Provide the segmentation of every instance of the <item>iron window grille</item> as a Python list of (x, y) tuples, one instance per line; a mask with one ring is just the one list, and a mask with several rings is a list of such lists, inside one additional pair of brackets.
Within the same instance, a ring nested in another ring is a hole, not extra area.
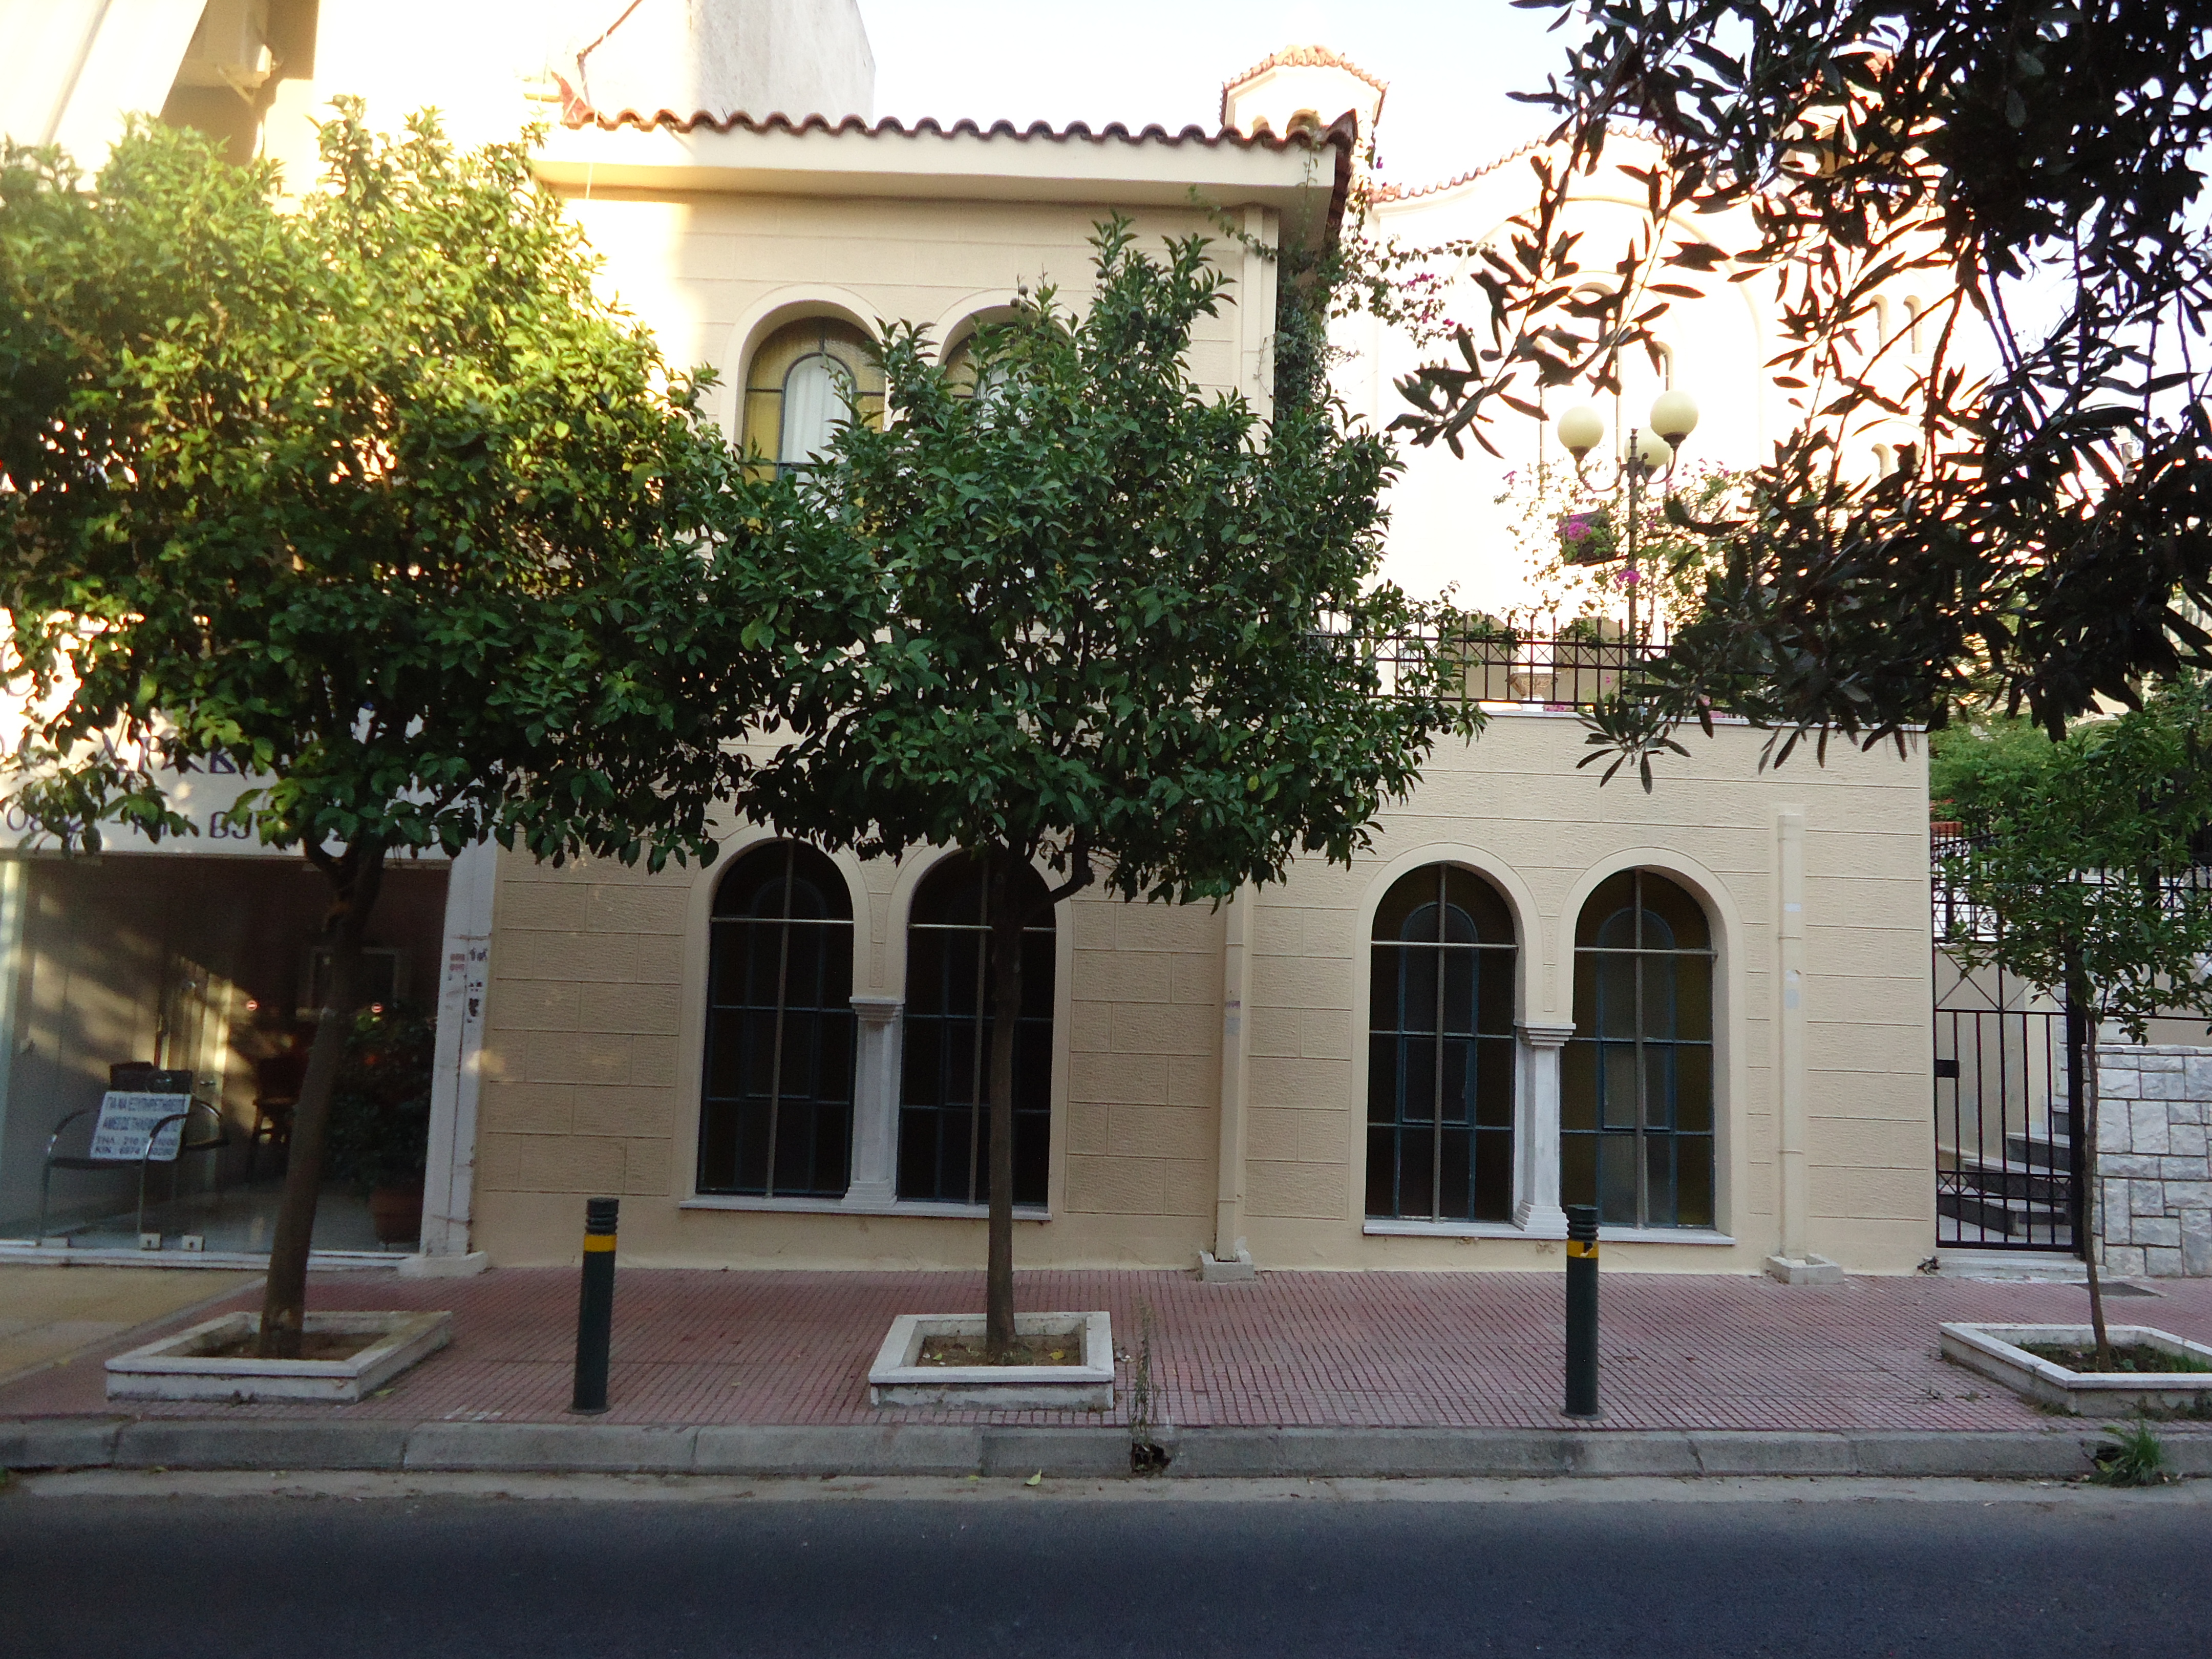
[(757, 1196), (842, 1197), (848, 1184), (856, 1026), (851, 1000), (854, 941), (850, 895), (836, 866), (817, 849), (784, 841), (740, 857), (718, 884), (711, 928), (708, 1021), (697, 1178), (700, 1193)]
[(1711, 1227), (1716, 1223), (1712, 965), (1710, 927), (1701, 907), (1685, 890), (1664, 877), (1638, 869), (1612, 876), (1593, 893), (1578, 918), (1575, 964), (1576, 1030), (1563, 1055), (1561, 1177), (1563, 1203), (1596, 1205), (1606, 1225)]
[[(928, 874), (916, 894), (908, 932), (907, 992), (903, 1018), (897, 1192), (902, 1199), (981, 1206), (989, 1200), (988, 1087), (994, 998), (990, 982), (988, 892), (982, 861), (963, 854), (947, 858)], [(1048, 1200), (1055, 927), (1049, 909), (1023, 933), (1023, 1002), (1015, 1036), (1013, 1117), (1014, 1204), (1041, 1208)], [(1026, 872), (1032, 902), (1044, 895), (1042, 880)]]
[(1480, 876), (1440, 863), (1414, 871), (1394, 884), (1376, 912), (1371, 953), (1366, 1212), (1370, 1217), (1436, 1220), (1507, 1220), (1511, 1212), (1514, 1054), (1513, 990), (1516, 950), (1511, 916), (1502, 897)]

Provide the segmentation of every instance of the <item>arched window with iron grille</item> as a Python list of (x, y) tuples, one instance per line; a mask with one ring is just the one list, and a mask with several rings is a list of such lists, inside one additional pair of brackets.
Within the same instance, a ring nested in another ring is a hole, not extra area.
[(1564, 1204), (1596, 1204), (1606, 1225), (1711, 1227), (1716, 1217), (1713, 954), (1710, 926), (1699, 902), (1679, 884), (1656, 872), (1633, 869), (1610, 877), (1593, 892), (1578, 917), (1575, 962), (1575, 1032), (1563, 1055), (1561, 1191)]
[(1513, 1141), (1515, 932), (1504, 897), (1484, 878), (1460, 866), (1437, 863), (1416, 870), (1391, 885), (1376, 913), (1371, 948), (1366, 1212), (1373, 1218), (1500, 1221), (1510, 1218)]
[[(931, 870), (916, 891), (908, 929), (907, 987), (903, 1015), (897, 1192), (902, 1200), (980, 1205), (989, 1201), (988, 1084), (994, 997), (990, 981), (988, 890), (983, 862), (966, 854), (955, 854)], [(1055, 922), (1050, 909), (1043, 909), (1024, 929), (1023, 997), (1014, 1050), (1014, 1204), (1041, 1208), (1048, 1200)], [(1034, 872), (1024, 872), (1030, 901), (1042, 899), (1046, 889)]]
[(854, 1087), (853, 915), (849, 890), (834, 863), (819, 850), (787, 841), (757, 848), (737, 860), (717, 884), (711, 929), (708, 1000), (697, 1176), (700, 1193), (762, 1196), (842, 1196), (848, 1188)]

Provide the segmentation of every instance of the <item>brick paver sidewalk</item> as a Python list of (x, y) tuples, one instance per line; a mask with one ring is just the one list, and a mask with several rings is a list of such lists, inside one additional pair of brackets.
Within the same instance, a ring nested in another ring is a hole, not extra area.
[[(1562, 1291), (1556, 1275), (1472, 1273), (1269, 1273), (1252, 1285), (1208, 1285), (1170, 1272), (1040, 1272), (1020, 1274), (1018, 1304), (1030, 1310), (1109, 1309), (1123, 1360), (1115, 1413), (876, 1411), (867, 1404), (866, 1371), (895, 1313), (981, 1310), (980, 1273), (854, 1273), (623, 1269), (617, 1286), (611, 1422), (665, 1424), (843, 1424), (904, 1420), (1073, 1424), (1127, 1421), (1127, 1386), (1149, 1310), (1157, 1417), (1179, 1425), (1558, 1426)], [(2051, 1419), (1936, 1354), (1940, 1321), (2086, 1321), (2087, 1295), (2077, 1286), (1911, 1279), (1856, 1279), (1838, 1287), (1785, 1287), (1763, 1279), (1613, 1273), (1603, 1281), (1603, 1426), (1616, 1429), (2010, 1429), (2048, 1427)], [(319, 1276), (310, 1292), (312, 1308), (451, 1308), (456, 1314), (453, 1343), (378, 1397), (351, 1407), (137, 1404), (129, 1414), (148, 1417), (556, 1421), (567, 1417), (577, 1293), (574, 1270), (508, 1269), (461, 1281), (402, 1280), (380, 1274)], [(109, 1414), (100, 1365), (115, 1344), (0, 1389), (0, 1417)], [(2212, 1281), (2175, 1281), (2159, 1297), (2113, 1297), (2112, 1317), (2212, 1341)]]

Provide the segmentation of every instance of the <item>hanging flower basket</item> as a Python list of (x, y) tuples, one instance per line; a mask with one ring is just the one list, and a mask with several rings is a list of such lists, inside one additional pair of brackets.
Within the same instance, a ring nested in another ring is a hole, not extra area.
[(1602, 564), (1620, 556), (1609, 507), (1601, 506), (1562, 514), (1556, 523), (1564, 563), (1573, 567)]

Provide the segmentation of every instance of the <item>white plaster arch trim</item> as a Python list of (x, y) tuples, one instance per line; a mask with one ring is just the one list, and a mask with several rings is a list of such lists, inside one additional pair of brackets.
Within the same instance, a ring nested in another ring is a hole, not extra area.
[(1001, 321), (1012, 314), (1021, 295), (1012, 287), (981, 289), (967, 295), (944, 311), (929, 329), (933, 362), (943, 362), (949, 352), (982, 324)]
[[(921, 884), (937, 866), (963, 849), (931, 844), (903, 857), (899, 863), (896, 878), (884, 904), (885, 957), (883, 982), (874, 988), (881, 994), (905, 1000), (906, 933), (914, 899)], [(1072, 936), (1072, 908), (1077, 895), (1054, 906), (1054, 921), (1056, 939), (1064, 941)], [(1064, 942), (1056, 950), (1056, 971), (1063, 986), (1073, 963)], [(1049, 888), (1059, 885), (1062, 878), (1039, 861), (1031, 866)]]
[(745, 380), (754, 352), (770, 334), (787, 323), (817, 317), (834, 317), (852, 324), (880, 338), (887, 321), (872, 302), (854, 290), (830, 283), (782, 285), (759, 297), (742, 313), (727, 334), (724, 350), (714, 364), (719, 380), (713, 414), (732, 444), (742, 440), (739, 427)]
[(1504, 897), (1514, 923), (1516, 944), (1515, 1018), (1521, 1024), (1533, 1019), (1534, 988), (1544, 982), (1537, 975), (1544, 962), (1546, 940), (1542, 916), (1531, 887), (1511, 866), (1498, 855), (1466, 843), (1437, 842), (1412, 848), (1376, 866), (1356, 911), (1358, 931), (1352, 951), (1354, 1025), (1364, 1033), (1370, 982), (1373, 924), (1382, 899), (1400, 878), (1423, 866), (1440, 863), (1461, 866), (1486, 878)]
[[(700, 867), (690, 884), (686, 903), (677, 1058), (676, 1132), (672, 1137), (672, 1155), (676, 1160), (670, 1190), (683, 1198), (696, 1197), (697, 1143), (703, 1075), (712, 910), (716, 887), (737, 860), (762, 846), (788, 838), (767, 827), (745, 823), (722, 837), (715, 860)], [(848, 853), (825, 853), (844, 877), (854, 920), (854, 992), (864, 990), (866, 945), (870, 938), (871, 901), (860, 862)]]
[[(1743, 916), (1726, 882), (1698, 861), (1673, 848), (1642, 847), (1618, 849), (1589, 868), (1570, 889), (1553, 921), (1555, 960), (1565, 965), (1571, 966), (1576, 931), (1582, 909), (1599, 884), (1622, 871), (1642, 868), (1666, 875), (1685, 886), (1705, 908), (1713, 927), (1717, 960), (1733, 963), (1738, 956), (1737, 943), (1746, 937)], [(1571, 982), (1565, 988), (1569, 1005), (1559, 1010), (1560, 1024), (1572, 1018)]]
[(1747, 1183), (1748, 1136), (1743, 1125), (1752, 1106), (1748, 1090), (1747, 993), (1743, 985), (1753, 957), (1746, 921), (1728, 882), (1699, 861), (1674, 848), (1645, 846), (1619, 848), (1588, 869), (1569, 890), (1554, 921), (1557, 958), (1566, 969), (1559, 980), (1563, 1001), (1547, 1018), (1560, 1024), (1575, 1024), (1572, 968), (1575, 936), (1583, 908), (1598, 885), (1613, 875), (1639, 867), (1665, 876), (1680, 885), (1705, 907), (1714, 939), (1713, 992), (1718, 1006), (1714, 1023), (1716, 1081), (1726, 1090), (1716, 1103), (1715, 1226), (1723, 1234), (1735, 1232), (1743, 1219), (1734, 1213), (1735, 1196), (1753, 1190)]

